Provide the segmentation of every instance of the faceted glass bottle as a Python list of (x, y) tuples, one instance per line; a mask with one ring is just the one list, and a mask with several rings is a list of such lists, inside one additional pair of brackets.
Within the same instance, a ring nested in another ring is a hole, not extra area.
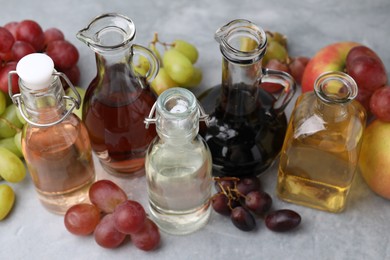
[[(219, 44), (222, 55), (222, 85), (215, 86), (199, 96), (200, 101), (205, 110), (210, 116), (210, 126), (202, 127), (200, 132), (205, 139), (211, 151), (213, 160), (213, 174), (220, 176), (234, 176), (238, 177), (258, 175), (270, 167), (280, 152), (287, 127), (287, 121), (284, 110), (295, 92), (295, 83), (292, 77), (287, 73), (265, 69), (261, 67), (263, 57), (266, 51), (267, 41), (265, 32), (259, 27), (246, 20), (234, 20), (216, 31), (215, 37)], [(259, 85), (267, 82), (283, 85), (284, 89), (277, 98)]]
[(280, 198), (287, 201), (330, 212), (341, 212), (345, 207), (347, 198), (357, 167), (362, 137), (365, 126), (366, 116), (364, 108), (354, 99), (357, 94), (357, 85), (351, 77), (341, 72), (331, 72), (321, 75), (315, 82), (314, 92), (307, 92), (299, 97), (291, 116), (287, 133), (281, 153), (277, 185), (277, 193)]
[[(19, 82), (20, 92), (12, 97), (15, 103), (19, 106), (19, 110), (28, 123), (22, 133), (22, 150), (30, 174), (41, 202), (49, 211), (59, 214), (64, 214), (69, 207), (77, 203), (88, 202), (88, 189), (95, 180), (95, 174), (91, 147), (87, 131), (84, 125), (78, 117), (66, 109), (66, 99), (72, 99), (64, 95), (63, 87), (60, 80), (60, 76), (65, 77), (60, 73), (54, 73), (54, 64), (48, 56), (43, 54), (32, 54), (25, 57), (18, 62), (16, 71), (20, 78)], [(68, 84), (72, 84), (67, 80)]]
[(211, 154), (205, 141), (198, 133), (199, 127), (199, 110), (196, 98), (189, 90), (178, 88), (173, 88), (167, 90), (160, 95), (156, 104), (156, 119), (147, 119), (146, 122), (155, 122), (158, 135), (151, 144), (147, 152), (145, 165), (150, 209), (152, 217), (160, 228), (167, 233), (181, 235), (196, 231), (206, 224), (210, 215), (210, 202), (212, 182), (211, 172), (212, 168)]
[[(109, 173), (119, 176), (134, 176), (144, 173), (144, 162), (146, 150), (149, 144), (156, 135), (155, 126), (145, 129), (143, 121), (156, 100), (155, 94), (151, 91), (147, 80), (152, 81), (158, 70), (158, 62), (151, 51), (132, 42), (135, 36), (135, 25), (128, 17), (113, 13), (102, 15), (96, 18), (84, 29), (78, 32), (77, 37), (95, 52), (97, 75), (90, 84), (85, 95), (83, 107), (83, 119), (88, 130), (93, 149), (105, 170)], [(147, 78), (141, 77), (134, 71), (132, 63), (135, 55), (141, 55), (147, 58), (150, 64), (150, 68), (147, 74)]]

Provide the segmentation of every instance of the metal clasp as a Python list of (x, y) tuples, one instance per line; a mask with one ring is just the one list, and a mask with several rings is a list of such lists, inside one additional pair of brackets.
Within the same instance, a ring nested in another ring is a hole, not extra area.
[(75, 98), (68, 96), (63, 96), (63, 98), (72, 101), (72, 106), (67, 111), (62, 118), (50, 123), (43, 124), (34, 122), (29, 119), (25, 112), (24, 103), (20, 93), (16, 94), (13, 94), (12, 89), (12, 75), (16, 74), (17, 76), (17, 71), (10, 71), (8, 75), (8, 91), (13, 103), (17, 106), (22, 117), (30, 124), (39, 127), (50, 127), (60, 123), (66, 119), (72, 112), (75, 108), (79, 109), (81, 101), (81, 97), (74, 86), (65, 74), (61, 72), (53, 72), (52, 75), (62, 77), (77, 97), (77, 101)]

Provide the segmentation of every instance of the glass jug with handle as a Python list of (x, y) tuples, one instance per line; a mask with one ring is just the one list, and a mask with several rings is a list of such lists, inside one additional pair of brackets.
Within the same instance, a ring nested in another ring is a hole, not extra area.
[[(199, 99), (206, 113), (210, 115), (210, 123), (207, 128), (203, 127), (201, 133), (206, 140), (212, 154), (213, 162), (213, 174), (219, 176), (233, 176), (238, 177), (258, 175), (270, 167), (281, 150), (287, 127), (287, 122), (284, 110), (294, 95), (296, 87), (294, 80), (288, 73), (262, 68), (262, 59), (266, 51), (267, 39), (264, 30), (247, 20), (233, 20), (216, 31), (215, 38), (220, 45), (220, 50), (222, 54), (222, 84), (213, 87), (200, 95)], [(261, 83), (276, 83), (284, 87), (278, 97), (276, 97), (261, 87)]]
[[(159, 67), (158, 61), (149, 49), (133, 43), (135, 36), (135, 25), (128, 17), (114, 13), (107, 13), (99, 16), (92, 20), (88, 26), (77, 33), (77, 38), (83, 42), (95, 52), (97, 74), (90, 84), (86, 92), (83, 107), (83, 120), (88, 130), (93, 150), (99, 159), (104, 169), (109, 173), (121, 176), (133, 176), (144, 173), (144, 162), (146, 150), (150, 142), (156, 135), (155, 127), (145, 130), (143, 120), (148, 114), (156, 100), (156, 96), (152, 91), (149, 84), (157, 74)], [(143, 55), (150, 63), (149, 70), (144, 78), (135, 72), (133, 64), (135, 55)]]

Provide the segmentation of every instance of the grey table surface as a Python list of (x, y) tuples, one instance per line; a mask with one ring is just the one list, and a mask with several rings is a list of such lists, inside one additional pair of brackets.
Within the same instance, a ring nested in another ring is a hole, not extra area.
[[(174, 236), (163, 234), (161, 247), (155, 252), (143, 252), (130, 243), (112, 251), (99, 247), (92, 237), (76, 237), (66, 231), (63, 224), (63, 217), (52, 214), (43, 209), (36, 197), (33, 185), (29, 176), (23, 182), (12, 185), (17, 194), (17, 201), (12, 213), (8, 218), (0, 223), (0, 259), (213, 259), (390, 259), (390, 202), (374, 194), (357, 173), (346, 210), (339, 214), (332, 214), (286, 203), (276, 198), (275, 188), (277, 170), (275, 165), (260, 177), (264, 187), (274, 199), (274, 208), (289, 208), (301, 213), (302, 225), (293, 232), (281, 234), (270, 232), (260, 220), (256, 232), (242, 232), (235, 228), (228, 219), (213, 213), (208, 225), (198, 232), (185, 236)], [(86, 88), (96, 72), (93, 52), (75, 38), (76, 32), (88, 24), (93, 17), (106, 12), (119, 12), (132, 18), (137, 28), (136, 43), (146, 45), (152, 38), (154, 32), (158, 32), (163, 40), (169, 41), (178, 38), (186, 39), (198, 47), (200, 54), (198, 66), (202, 68), (204, 75), (199, 91), (219, 83), (221, 79), (221, 56), (218, 46), (213, 37), (215, 30), (229, 21), (238, 18), (245, 18), (268, 30), (282, 32), (288, 36), (290, 55), (295, 56), (301, 55), (310, 56), (329, 43), (344, 41), (357, 41), (370, 47), (377, 52), (390, 73), (390, 0), (325, 1), (321, 0), (302, 0), (298, 1), (278, 0), (269, 1), (261, 0), (221, 1), (199, 0), (195, 1), (119, 0), (104, 1), (100, 0), (69, 1), (45, 0), (36, 1), (0, 0), (0, 25), (13, 21), (28, 19), (36, 20), (43, 28), (58, 27), (65, 33), (65, 37), (77, 46), (80, 52), (81, 86)], [(139, 201), (147, 208), (145, 179), (141, 177), (133, 180), (114, 179), (124, 186), (130, 197)], [(107, 175), (95, 160), (96, 170), (99, 178), (114, 178)], [(291, 111), (292, 103), (287, 112)]]

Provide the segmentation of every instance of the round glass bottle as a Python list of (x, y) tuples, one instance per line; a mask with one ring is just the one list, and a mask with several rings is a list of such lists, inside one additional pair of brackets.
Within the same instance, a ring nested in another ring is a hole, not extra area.
[(212, 182), (212, 164), (211, 155), (205, 140), (198, 134), (200, 115), (200, 110), (196, 98), (190, 91), (180, 88), (172, 88), (165, 91), (158, 97), (155, 107), (155, 119), (152, 118), (154, 111), (152, 110), (149, 116), (145, 121), (147, 126), (151, 123), (155, 123), (158, 136), (153, 141), (148, 148), (145, 165), (150, 209), (152, 217), (160, 228), (164, 231), (171, 234), (186, 234), (196, 231), (207, 223), (210, 213), (210, 202)]
[[(88, 87), (85, 95), (83, 107), (83, 120), (88, 130), (92, 146), (104, 169), (109, 173), (119, 176), (132, 176), (144, 174), (144, 160), (147, 147), (156, 134), (154, 126), (146, 130), (144, 126), (143, 121), (156, 100), (156, 96), (151, 90), (147, 81), (152, 81), (156, 75), (159, 67), (157, 60), (150, 50), (141, 46), (132, 43), (136, 32), (134, 23), (128, 18), (122, 15), (114, 13), (99, 15), (84, 29), (80, 30), (76, 37), (89, 46), (95, 53), (97, 74)], [(147, 58), (150, 64), (146, 77), (142, 77), (135, 72), (133, 66), (133, 60), (136, 55), (141, 55)]]
[(281, 199), (314, 208), (332, 212), (341, 212), (345, 207), (347, 198), (357, 167), (363, 133), (366, 121), (366, 114), (364, 108), (355, 99), (358, 89), (354, 80), (346, 74), (341, 72), (329, 72), (319, 76), (315, 83), (314, 92), (308, 92), (302, 95), (297, 99), (296, 104), (291, 116), (281, 155), (278, 174), (277, 193)]
[[(16, 71), (9, 74), (17, 73), (19, 77), (20, 94), (12, 94), (12, 85), (8, 86), (13, 101), (19, 108), (21, 114), (27, 122), (27, 126), (23, 128), (22, 141), (22, 150), (30, 174), (41, 202), (49, 211), (63, 215), (69, 207), (75, 204), (88, 201), (88, 189), (95, 180), (95, 174), (91, 147), (87, 131), (84, 125), (78, 117), (72, 113), (73, 108), (79, 106), (81, 100), (79, 95), (65, 75), (54, 71), (54, 64), (50, 57), (44, 54), (30, 54), (21, 59), (17, 64)], [(79, 100), (66, 96), (59, 77), (63, 77), (75, 93)], [(70, 110), (66, 110), (66, 100), (72, 101), (73, 105)]]
[[(292, 77), (286, 73), (262, 68), (262, 59), (266, 51), (267, 41), (266, 34), (261, 28), (246, 20), (234, 20), (217, 30), (215, 38), (220, 45), (220, 50), (222, 54), (222, 83), (208, 90), (200, 95), (199, 99), (206, 113), (210, 114), (210, 125), (201, 129), (201, 133), (211, 150), (215, 175), (240, 177), (245, 176), (257, 175), (269, 168), (280, 153), (287, 126), (287, 119), (283, 111), (295, 93), (295, 83)], [(275, 83), (284, 86), (283, 90), (277, 98), (261, 87), (261, 83)]]

